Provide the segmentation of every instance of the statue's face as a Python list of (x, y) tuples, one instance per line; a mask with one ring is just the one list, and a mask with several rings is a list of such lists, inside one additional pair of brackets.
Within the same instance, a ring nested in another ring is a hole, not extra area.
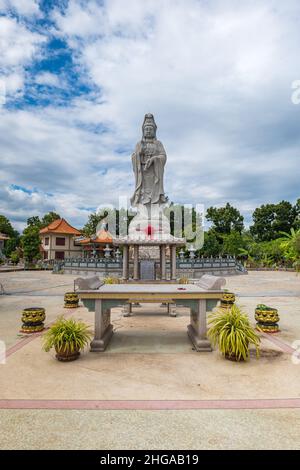
[(146, 125), (144, 128), (144, 137), (147, 138), (154, 138), (155, 136), (155, 129), (154, 127), (150, 125)]

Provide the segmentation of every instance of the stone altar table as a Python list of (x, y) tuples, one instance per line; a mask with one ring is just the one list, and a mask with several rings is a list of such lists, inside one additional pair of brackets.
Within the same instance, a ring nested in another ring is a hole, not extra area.
[(91, 343), (91, 351), (97, 352), (101, 352), (105, 350), (110, 340), (113, 333), (113, 326), (111, 323), (111, 308), (138, 302), (157, 303), (166, 302), (173, 303), (190, 308), (190, 323), (187, 331), (188, 335), (197, 351), (211, 351), (211, 345), (206, 335), (207, 329), (206, 312), (210, 311), (215, 307), (222, 296), (223, 290), (209, 290), (194, 284), (114, 284), (110, 285), (106, 284), (95, 290), (78, 290), (77, 292), (84, 305), (91, 311), (95, 312), (95, 336)]

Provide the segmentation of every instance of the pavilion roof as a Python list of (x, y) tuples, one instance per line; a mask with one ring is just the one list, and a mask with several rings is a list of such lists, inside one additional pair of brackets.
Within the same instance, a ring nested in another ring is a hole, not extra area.
[(77, 243), (79, 243), (83, 245), (94, 244), (103, 244), (112, 243), (112, 235), (107, 231), (103, 229), (101, 229), (95, 237), (87, 237), (77, 241)]
[(67, 234), (77, 235), (81, 235), (81, 232), (77, 229), (73, 227), (63, 218), (54, 221), (47, 226), (40, 230), (40, 234), (54, 233)]

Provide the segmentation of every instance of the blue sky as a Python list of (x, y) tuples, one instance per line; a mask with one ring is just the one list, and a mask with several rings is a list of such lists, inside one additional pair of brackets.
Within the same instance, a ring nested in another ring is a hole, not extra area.
[(168, 157), (165, 178), (165, 188), (170, 200), (177, 202), (221, 206), (228, 201), (240, 209), (249, 223), (251, 211), (260, 204), (287, 199), (293, 202), (300, 197), (299, 180), (300, 106), (292, 103), (292, 83), (300, 78), (300, 3), (295, 0), (244, 1), (230, 0), (139, 0), (79, 1), (0, 0), (0, 160), (0, 213), (4, 214), (21, 230), (27, 217), (55, 210), (77, 227), (84, 225), (89, 213), (100, 205), (117, 204), (119, 195), (130, 197), (134, 188), (130, 156), (141, 135), (141, 125), (145, 112), (153, 112), (158, 126), (158, 137), (164, 144)]

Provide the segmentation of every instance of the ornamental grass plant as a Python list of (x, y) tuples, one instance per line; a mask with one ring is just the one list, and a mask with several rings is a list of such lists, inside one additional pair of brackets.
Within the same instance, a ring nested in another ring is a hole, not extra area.
[(215, 312), (209, 315), (208, 320), (209, 329), (207, 334), (213, 345), (218, 347), (219, 351), (224, 355), (226, 359), (238, 361), (249, 359), (249, 349), (251, 344), (255, 345), (257, 359), (259, 355), (260, 338), (252, 326), (246, 313), (241, 310), (242, 309), (235, 304), (229, 309), (220, 308)]

